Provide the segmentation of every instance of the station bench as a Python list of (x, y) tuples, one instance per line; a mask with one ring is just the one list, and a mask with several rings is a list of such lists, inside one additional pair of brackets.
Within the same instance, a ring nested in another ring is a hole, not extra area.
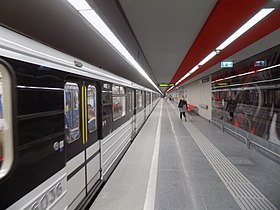
[(190, 104), (188, 104), (188, 112), (193, 112), (197, 113), (197, 108), (198, 110), (197, 106)]

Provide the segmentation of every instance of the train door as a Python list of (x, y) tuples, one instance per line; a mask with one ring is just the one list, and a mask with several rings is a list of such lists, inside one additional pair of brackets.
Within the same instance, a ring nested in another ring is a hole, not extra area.
[(135, 91), (134, 89), (131, 93), (131, 102), (133, 111), (132, 122), (132, 139), (135, 137), (136, 133), (136, 102)]
[(67, 193), (68, 209), (73, 209), (77, 207), (92, 190), (93, 186), (100, 180), (100, 146), (97, 140), (97, 126), (96, 115), (97, 111), (96, 100), (96, 85), (83, 81), (77, 81), (73, 80), (70, 82), (66, 82), (65, 87), (65, 118), (66, 140), (66, 162), (67, 184)]
[(98, 184), (101, 180), (101, 152), (100, 147), (101, 149), (100, 141), (98, 141), (98, 133), (97, 118), (100, 116), (97, 116), (97, 84), (89, 82), (85, 82), (83, 86), (84, 94), (84, 111), (85, 109), (84, 120), (85, 139), (86, 151), (85, 155), (86, 169), (87, 193), (88, 195), (95, 190)]
[(147, 111), (146, 96), (146, 91), (142, 91), (143, 95), (143, 100), (144, 114), (144, 123), (146, 121), (147, 117)]

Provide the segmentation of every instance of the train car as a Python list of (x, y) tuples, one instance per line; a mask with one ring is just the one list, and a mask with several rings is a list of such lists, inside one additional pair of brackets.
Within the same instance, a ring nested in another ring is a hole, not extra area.
[(160, 98), (158, 93), (84, 62), (28, 38), (3, 27), (0, 27), (0, 199), (0, 209), (17, 210), (76, 209), (83, 209), (110, 175)]

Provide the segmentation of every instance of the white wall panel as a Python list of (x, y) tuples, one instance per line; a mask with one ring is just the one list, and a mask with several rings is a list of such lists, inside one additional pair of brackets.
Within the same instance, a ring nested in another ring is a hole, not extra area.
[[(186, 97), (188, 103), (194, 105), (198, 107), (198, 114), (203, 117), (207, 119), (211, 119), (212, 110), (211, 99), (211, 94), (212, 96), (211, 89), (211, 77), (209, 76), (210, 77), (208, 82), (203, 83), (201, 82), (202, 80), (201, 79), (191, 83), (183, 87), (184, 93), (184, 94)], [(199, 103), (200, 104), (208, 105), (208, 109), (206, 109), (199, 107)], [(182, 96), (180, 95), (179, 95), (180, 97)]]

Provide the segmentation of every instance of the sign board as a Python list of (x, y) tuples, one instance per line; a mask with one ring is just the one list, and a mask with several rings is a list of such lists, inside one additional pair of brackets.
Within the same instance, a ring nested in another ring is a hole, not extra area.
[(229, 61), (225, 62), (221, 62), (221, 67), (224, 68), (232, 68), (233, 66), (233, 62), (232, 61)]
[(202, 78), (201, 83), (203, 83), (209, 82), (209, 77), (207, 77), (203, 79)]
[(162, 87), (171, 87), (176, 85), (173, 83), (161, 83), (157, 86)]
[(261, 60), (259, 61), (255, 61), (254, 64), (255, 67), (266, 67), (267, 65), (267, 61), (265, 60)]

